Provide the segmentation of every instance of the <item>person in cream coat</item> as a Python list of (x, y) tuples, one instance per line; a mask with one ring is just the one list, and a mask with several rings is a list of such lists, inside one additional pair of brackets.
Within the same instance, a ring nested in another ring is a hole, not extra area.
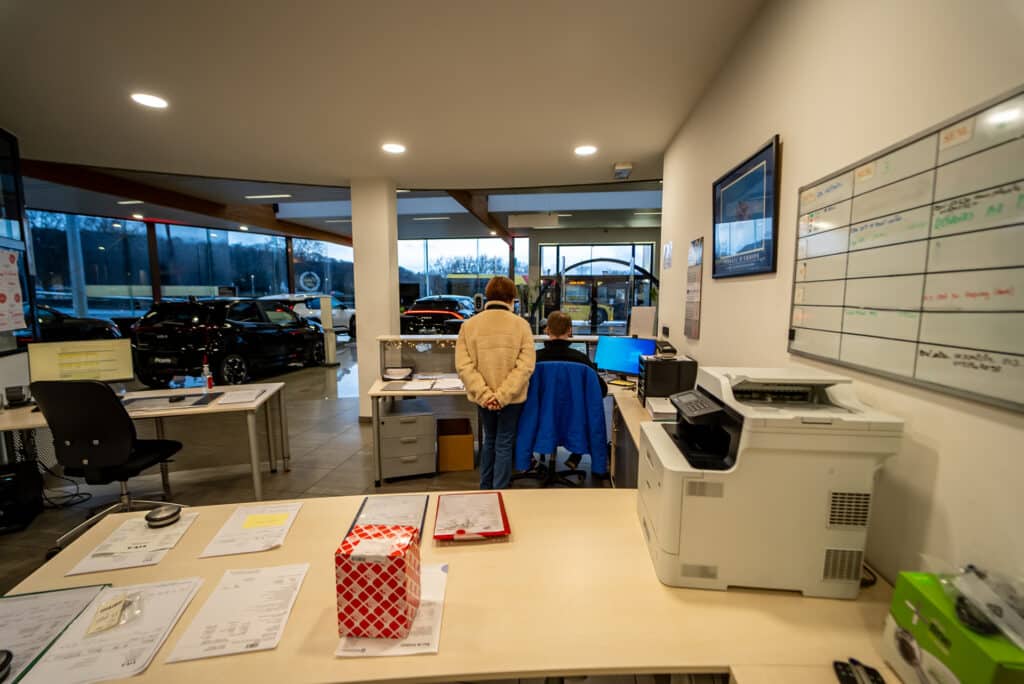
[(456, 369), (466, 389), (468, 398), (479, 406), (479, 423), (484, 434), (483, 447), (480, 456), (480, 489), (503, 489), (508, 487), (512, 473), (517, 426), (535, 363), (535, 350), (532, 332), (527, 322), (511, 311), (516, 292), (513, 280), (498, 276), (489, 281), (484, 294), (488, 301), (483, 311), (470, 318), (462, 325), (456, 346)]

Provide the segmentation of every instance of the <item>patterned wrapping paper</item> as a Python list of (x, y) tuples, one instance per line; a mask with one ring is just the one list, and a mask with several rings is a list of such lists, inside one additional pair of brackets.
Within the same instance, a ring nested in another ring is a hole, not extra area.
[(419, 531), (416, 527), (393, 525), (355, 525), (344, 539), (335, 554), (338, 619), (340, 636), (400, 639), (408, 635), (420, 603), (420, 564)]

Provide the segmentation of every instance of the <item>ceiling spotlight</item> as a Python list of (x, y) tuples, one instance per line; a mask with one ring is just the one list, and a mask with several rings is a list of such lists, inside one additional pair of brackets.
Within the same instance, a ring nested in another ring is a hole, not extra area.
[(352, 219), (327, 219), (326, 218), (325, 223), (350, 223)]
[(450, 217), (446, 216), (432, 216), (430, 217), (413, 217), (413, 221), (441, 221), (450, 220)]
[(143, 201), (139, 200), (124, 200), (116, 202), (119, 205), (134, 205), (143, 204)]
[(240, 231), (248, 231), (249, 229), (247, 226), (243, 225), (239, 226), (239, 228)]
[(577, 156), (589, 156), (594, 155), (597, 151), (597, 147), (593, 145), (582, 145), (575, 147), (574, 152)]
[(384, 152), (395, 155), (401, 154), (405, 152), (406, 148), (403, 144), (397, 143), (386, 143), (381, 146), (381, 148)]
[(115, 222), (111, 224), (113, 228), (121, 228), (123, 224)]
[(143, 93), (131, 93), (131, 99), (136, 103), (149, 108), (163, 109), (168, 107), (168, 103), (167, 100), (155, 95)]
[(246, 194), (245, 199), (277, 199), (292, 198), (292, 194), (282, 193), (280, 194), (269, 194), (247, 195)]
[(139, 220), (145, 219), (143, 214), (135, 213), (136, 214), (132, 214), (132, 218)]

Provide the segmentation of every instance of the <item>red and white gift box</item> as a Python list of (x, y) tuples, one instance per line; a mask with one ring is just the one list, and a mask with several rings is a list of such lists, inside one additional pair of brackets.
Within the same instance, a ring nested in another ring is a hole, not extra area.
[(386, 525), (356, 525), (349, 532), (335, 554), (339, 636), (401, 639), (408, 635), (420, 603), (420, 557), (418, 528), (410, 526)]

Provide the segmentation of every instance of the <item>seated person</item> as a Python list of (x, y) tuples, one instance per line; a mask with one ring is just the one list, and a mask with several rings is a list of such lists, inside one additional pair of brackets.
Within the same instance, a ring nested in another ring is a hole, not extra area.
[[(568, 314), (560, 311), (553, 311), (548, 316), (545, 331), (550, 338), (544, 342), (544, 348), (536, 352), (536, 362), (576, 362), (585, 364), (597, 371), (597, 367), (586, 354), (571, 348), (572, 328), (572, 320)], [(568, 469), (576, 469), (582, 457), (580, 454), (571, 454), (566, 463)], [(598, 378), (601, 388), (602, 396), (607, 396), (607, 385), (603, 378), (598, 373)]]

